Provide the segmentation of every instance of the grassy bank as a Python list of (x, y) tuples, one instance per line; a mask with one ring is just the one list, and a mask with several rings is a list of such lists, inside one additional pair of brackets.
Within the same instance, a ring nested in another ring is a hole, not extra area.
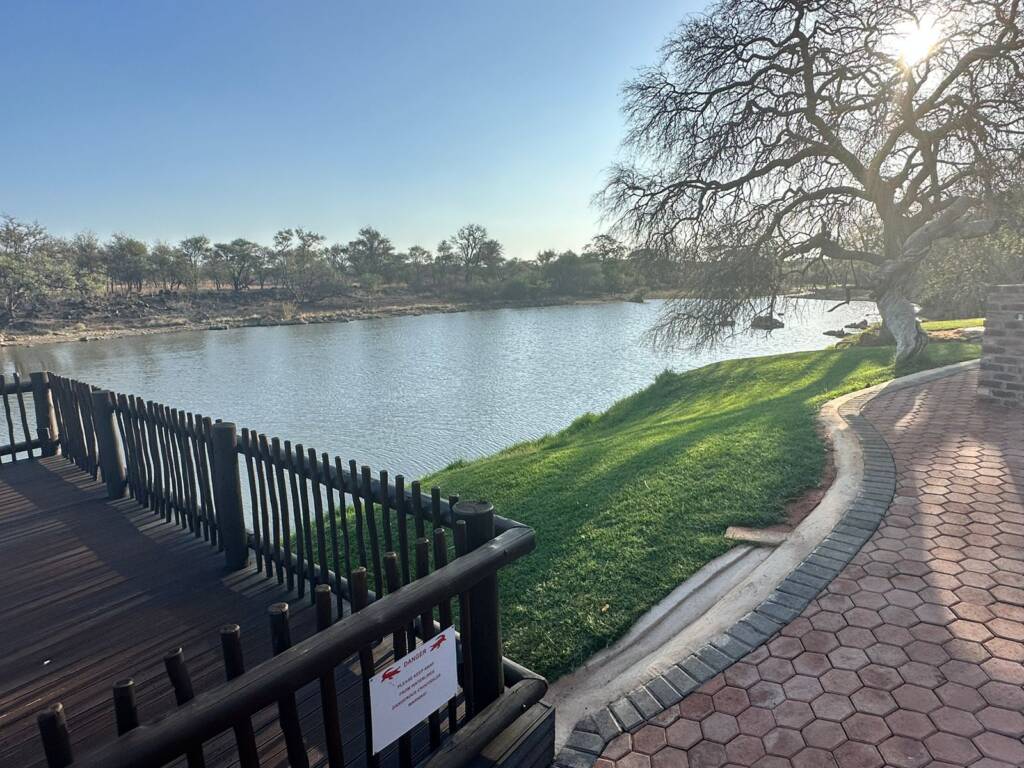
[(966, 319), (940, 320), (934, 321), (925, 321), (921, 323), (923, 330), (928, 331), (937, 331), (954, 330), (962, 328), (981, 327), (985, 325), (985, 318), (968, 318)]
[[(723, 535), (729, 525), (766, 526), (780, 521), (786, 501), (819, 482), (825, 454), (815, 427), (815, 412), (826, 399), (893, 378), (892, 348), (851, 348), (722, 362), (682, 374), (662, 373), (650, 387), (618, 403), (602, 415), (586, 415), (562, 432), (468, 463), (458, 463), (429, 479), (450, 493), (493, 501), (499, 513), (527, 523), (537, 530), (538, 550), (506, 571), (502, 583), (503, 629), (507, 655), (553, 679), (570, 670), (626, 632), (637, 618), (703, 565), (730, 548)], [(913, 369), (935, 367), (979, 356), (977, 344), (932, 344)]]

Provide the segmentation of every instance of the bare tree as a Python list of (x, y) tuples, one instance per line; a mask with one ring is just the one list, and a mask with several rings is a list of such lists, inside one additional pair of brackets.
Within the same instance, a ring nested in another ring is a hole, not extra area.
[(927, 342), (910, 301), (915, 272), (935, 242), (983, 234), (995, 228), (1000, 197), (1019, 182), (1024, 124), (1024, 82), (1019, 0), (719, 0), (706, 14), (684, 22), (664, 45), (660, 64), (639, 74), (625, 89), (628, 159), (613, 169), (601, 199), (620, 229), (647, 243), (670, 243), (685, 256), (685, 292), (708, 300), (673, 302), (655, 332), (665, 341), (687, 338), (698, 345), (712, 344), (728, 332), (727, 321), (774, 310), (795, 271), (823, 265), (846, 283), (868, 279), (885, 324), (896, 338), (898, 363), (916, 355)]
[(459, 229), (450, 239), (451, 246), (456, 259), (463, 268), (464, 274), (464, 282), (468, 285), (474, 272), (481, 268), (492, 268), (498, 265), (502, 260), (503, 248), (499, 242), (489, 237), (486, 228), (478, 224), (467, 224)]

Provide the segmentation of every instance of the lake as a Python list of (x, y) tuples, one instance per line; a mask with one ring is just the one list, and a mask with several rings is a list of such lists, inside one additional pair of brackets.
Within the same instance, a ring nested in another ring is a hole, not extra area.
[(662, 369), (682, 371), (719, 360), (826, 348), (836, 342), (822, 331), (876, 315), (874, 303), (855, 302), (827, 314), (834, 302), (800, 300), (798, 313), (788, 312), (783, 330), (743, 334), (711, 353), (653, 350), (643, 338), (664, 302), (613, 303), (412, 316), (341, 323), (173, 333), (0, 350), (0, 365), (6, 371), (50, 370), (98, 385), (229, 421), (349, 459), (413, 479), (439, 469), (456, 459), (477, 457), (561, 429), (585, 412), (600, 412), (619, 399), (648, 386)]

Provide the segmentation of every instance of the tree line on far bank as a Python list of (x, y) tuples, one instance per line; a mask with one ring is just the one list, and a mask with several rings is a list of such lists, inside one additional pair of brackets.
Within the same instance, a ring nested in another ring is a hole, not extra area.
[(56, 237), (39, 224), (5, 216), (0, 221), (0, 328), (18, 321), (42, 301), (165, 291), (192, 293), (202, 290), (238, 294), (255, 289), (273, 289), (288, 300), (307, 305), (357, 290), (370, 294), (398, 284), (418, 293), (471, 301), (526, 301), (553, 296), (575, 297), (640, 294), (654, 287), (671, 288), (675, 271), (672, 255), (642, 248), (630, 248), (609, 235), (597, 235), (580, 252), (543, 250), (533, 260), (507, 259), (503, 247), (482, 225), (468, 223), (432, 250), (416, 245), (401, 251), (379, 230), (366, 226), (348, 243), (329, 243), (322, 234), (301, 228), (281, 229), (269, 245), (241, 238), (215, 243), (204, 235), (189, 236), (177, 243), (150, 243), (118, 233), (105, 242), (89, 231), (69, 237)]

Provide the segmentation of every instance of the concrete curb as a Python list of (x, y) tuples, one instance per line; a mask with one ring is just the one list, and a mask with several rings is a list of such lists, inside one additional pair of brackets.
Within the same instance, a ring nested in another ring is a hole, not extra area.
[(878, 394), (927, 383), (978, 366), (978, 361), (968, 361), (903, 377), (840, 397), (825, 406), (834, 406), (857, 438), (863, 457), (863, 476), (859, 490), (838, 523), (811, 553), (779, 583), (768, 598), (730, 628), (693, 653), (651, 680), (577, 723), (552, 764), (558, 768), (592, 768), (607, 744), (619, 734), (636, 729), (649, 719), (680, 701), (706, 681), (765, 643), (778, 631), (801, 614), (807, 606), (846, 566), (874, 533), (895, 495), (896, 471), (892, 454), (884, 439), (862, 414), (864, 407)]

